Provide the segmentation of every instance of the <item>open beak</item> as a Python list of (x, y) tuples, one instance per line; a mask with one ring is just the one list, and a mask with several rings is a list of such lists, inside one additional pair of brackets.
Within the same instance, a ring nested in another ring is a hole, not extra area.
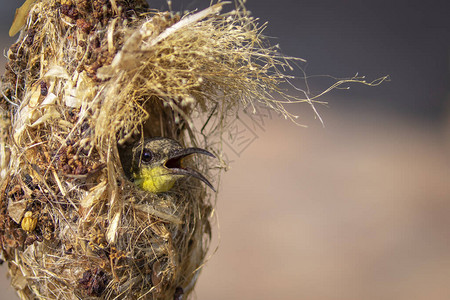
[(165, 164), (165, 167), (170, 170), (170, 173), (174, 175), (180, 175), (191, 176), (200, 180), (204, 182), (208, 186), (215, 192), (215, 190), (211, 183), (199, 172), (193, 169), (186, 167), (182, 167), (182, 159), (190, 155), (195, 154), (201, 154), (209, 156), (215, 158), (213, 154), (206, 150), (199, 148), (185, 148), (187, 149), (182, 149), (175, 152), (171, 154)]

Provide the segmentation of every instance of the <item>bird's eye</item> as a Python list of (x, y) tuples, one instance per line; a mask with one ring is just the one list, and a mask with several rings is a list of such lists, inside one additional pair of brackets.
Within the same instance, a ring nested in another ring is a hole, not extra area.
[(141, 160), (145, 163), (149, 163), (152, 159), (153, 158), (153, 154), (150, 150), (146, 149), (145, 149), (142, 154)]

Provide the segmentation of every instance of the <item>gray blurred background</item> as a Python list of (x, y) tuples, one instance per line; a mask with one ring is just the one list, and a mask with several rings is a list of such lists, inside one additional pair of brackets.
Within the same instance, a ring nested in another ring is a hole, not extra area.
[[(218, 218), (212, 250), (219, 245), (202, 272), (193, 298), (203, 300), (239, 299), (378, 300), (450, 299), (450, 111), (450, 26), (448, 1), (435, 1), (277, 0), (248, 0), (247, 6), (261, 23), (269, 21), (266, 35), (273, 37), (272, 44), (280, 44), (283, 54), (305, 58), (308, 62), (303, 67), (307, 75), (329, 75), (337, 77), (350, 77), (358, 73), (370, 80), (389, 74), (392, 80), (377, 87), (351, 85), (349, 90), (336, 90), (321, 98), (330, 105), (317, 107), (325, 123), (324, 128), (307, 105), (295, 105), (287, 108), (301, 116), (300, 122), (310, 128), (298, 127), (265, 111), (254, 124), (243, 117), (249, 139), (245, 146), (238, 149), (232, 145), (227, 151), (232, 169), (224, 174), (217, 208)], [(7, 48), (15, 39), (7, 36), (16, 9), (23, 1), (2, 1), (0, 24), (0, 48)], [(173, 1), (172, 9), (180, 11), (207, 7), (210, 1)], [(319, 92), (328, 82), (320, 78), (311, 78), (309, 82), (312, 94)], [(166, 1), (149, 1), (152, 8), (167, 9)], [(0, 277), (2, 285), (6, 285), (6, 266), (1, 266)], [(15, 299), (9, 294), (5, 287), (0, 294), (0, 299)], [(6, 59), (2, 57), (0, 61), (2, 70)], [(292, 73), (302, 77), (301, 70)]]

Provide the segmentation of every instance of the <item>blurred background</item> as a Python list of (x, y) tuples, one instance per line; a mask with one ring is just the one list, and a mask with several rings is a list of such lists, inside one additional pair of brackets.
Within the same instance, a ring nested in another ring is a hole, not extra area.
[[(261, 111), (253, 122), (244, 116), (234, 127), (245, 130), (244, 142), (230, 141), (226, 154), (231, 161), (231, 170), (223, 175), (217, 207), (218, 216), (212, 249), (217, 250), (210, 258), (201, 275), (193, 298), (201, 300), (243, 299), (374, 300), (394, 299), (401, 300), (450, 299), (450, 94), (450, 2), (434, 0), (427, 1), (287, 0), (247, 0), (247, 7), (262, 23), (269, 22), (265, 34), (273, 38), (271, 43), (280, 44), (283, 54), (304, 58), (308, 63), (302, 66), (307, 75), (329, 75), (341, 78), (363, 75), (370, 81), (388, 74), (392, 80), (377, 87), (350, 85), (350, 90), (334, 90), (322, 98), (328, 105), (316, 106), (325, 124), (324, 128), (307, 104), (288, 106), (290, 111), (300, 116), (299, 122), (309, 127), (299, 127), (267, 111)], [(0, 23), (0, 48), (6, 48), (16, 40), (7, 36), (15, 11), (23, 1), (2, 1)], [(200, 9), (209, 6), (208, 0), (174, 1), (171, 8), (177, 11)], [(6, 279), (6, 266), (1, 266), (0, 271), (1, 290), (0, 299), (15, 299)], [(323, 78), (314, 77), (309, 80), (311, 94), (317, 93), (325, 87)], [(149, 1), (153, 8), (167, 9), (166, 1)], [(4, 68), (5, 58), (1, 56), (0, 67)], [(293, 75), (304, 76), (299, 68)]]

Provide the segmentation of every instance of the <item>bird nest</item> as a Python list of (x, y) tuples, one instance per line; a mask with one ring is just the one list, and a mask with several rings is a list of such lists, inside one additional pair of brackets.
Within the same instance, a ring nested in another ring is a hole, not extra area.
[(199, 158), (189, 163), (210, 177), (227, 164), (222, 157), (222, 134), (241, 108), (263, 105), (293, 120), (294, 116), (284, 109), (283, 103), (311, 101), (288, 96), (278, 86), (289, 78), (281, 72), (290, 68), (289, 62), (263, 39), (260, 28), (239, 2), (232, 11), (221, 13), (224, 2), (220, 2), (202, 11), (180, 14), (150, 10), (142, 0), (30, 0), (18, 11), (12, 30), (22, 29), (19, 39), (9, 48), (6, 71), (2, 79), (0, 103), (0, 196), (0, 241), (3, 260), (7, 261), (12, 284), (22, 299), (179, 299), (192, 291), (208, 250), (211, 232), (210, 219), (213, 213), (214, 195), (197, 181), (189, 179), (181, 182), (168, 192), (155, 194), (143, 191), (130, 181), (129, 149), (144, 138), (161, 136), (175, 139), (185, 146), (205, 148), (217, 156), (216, 161)]

